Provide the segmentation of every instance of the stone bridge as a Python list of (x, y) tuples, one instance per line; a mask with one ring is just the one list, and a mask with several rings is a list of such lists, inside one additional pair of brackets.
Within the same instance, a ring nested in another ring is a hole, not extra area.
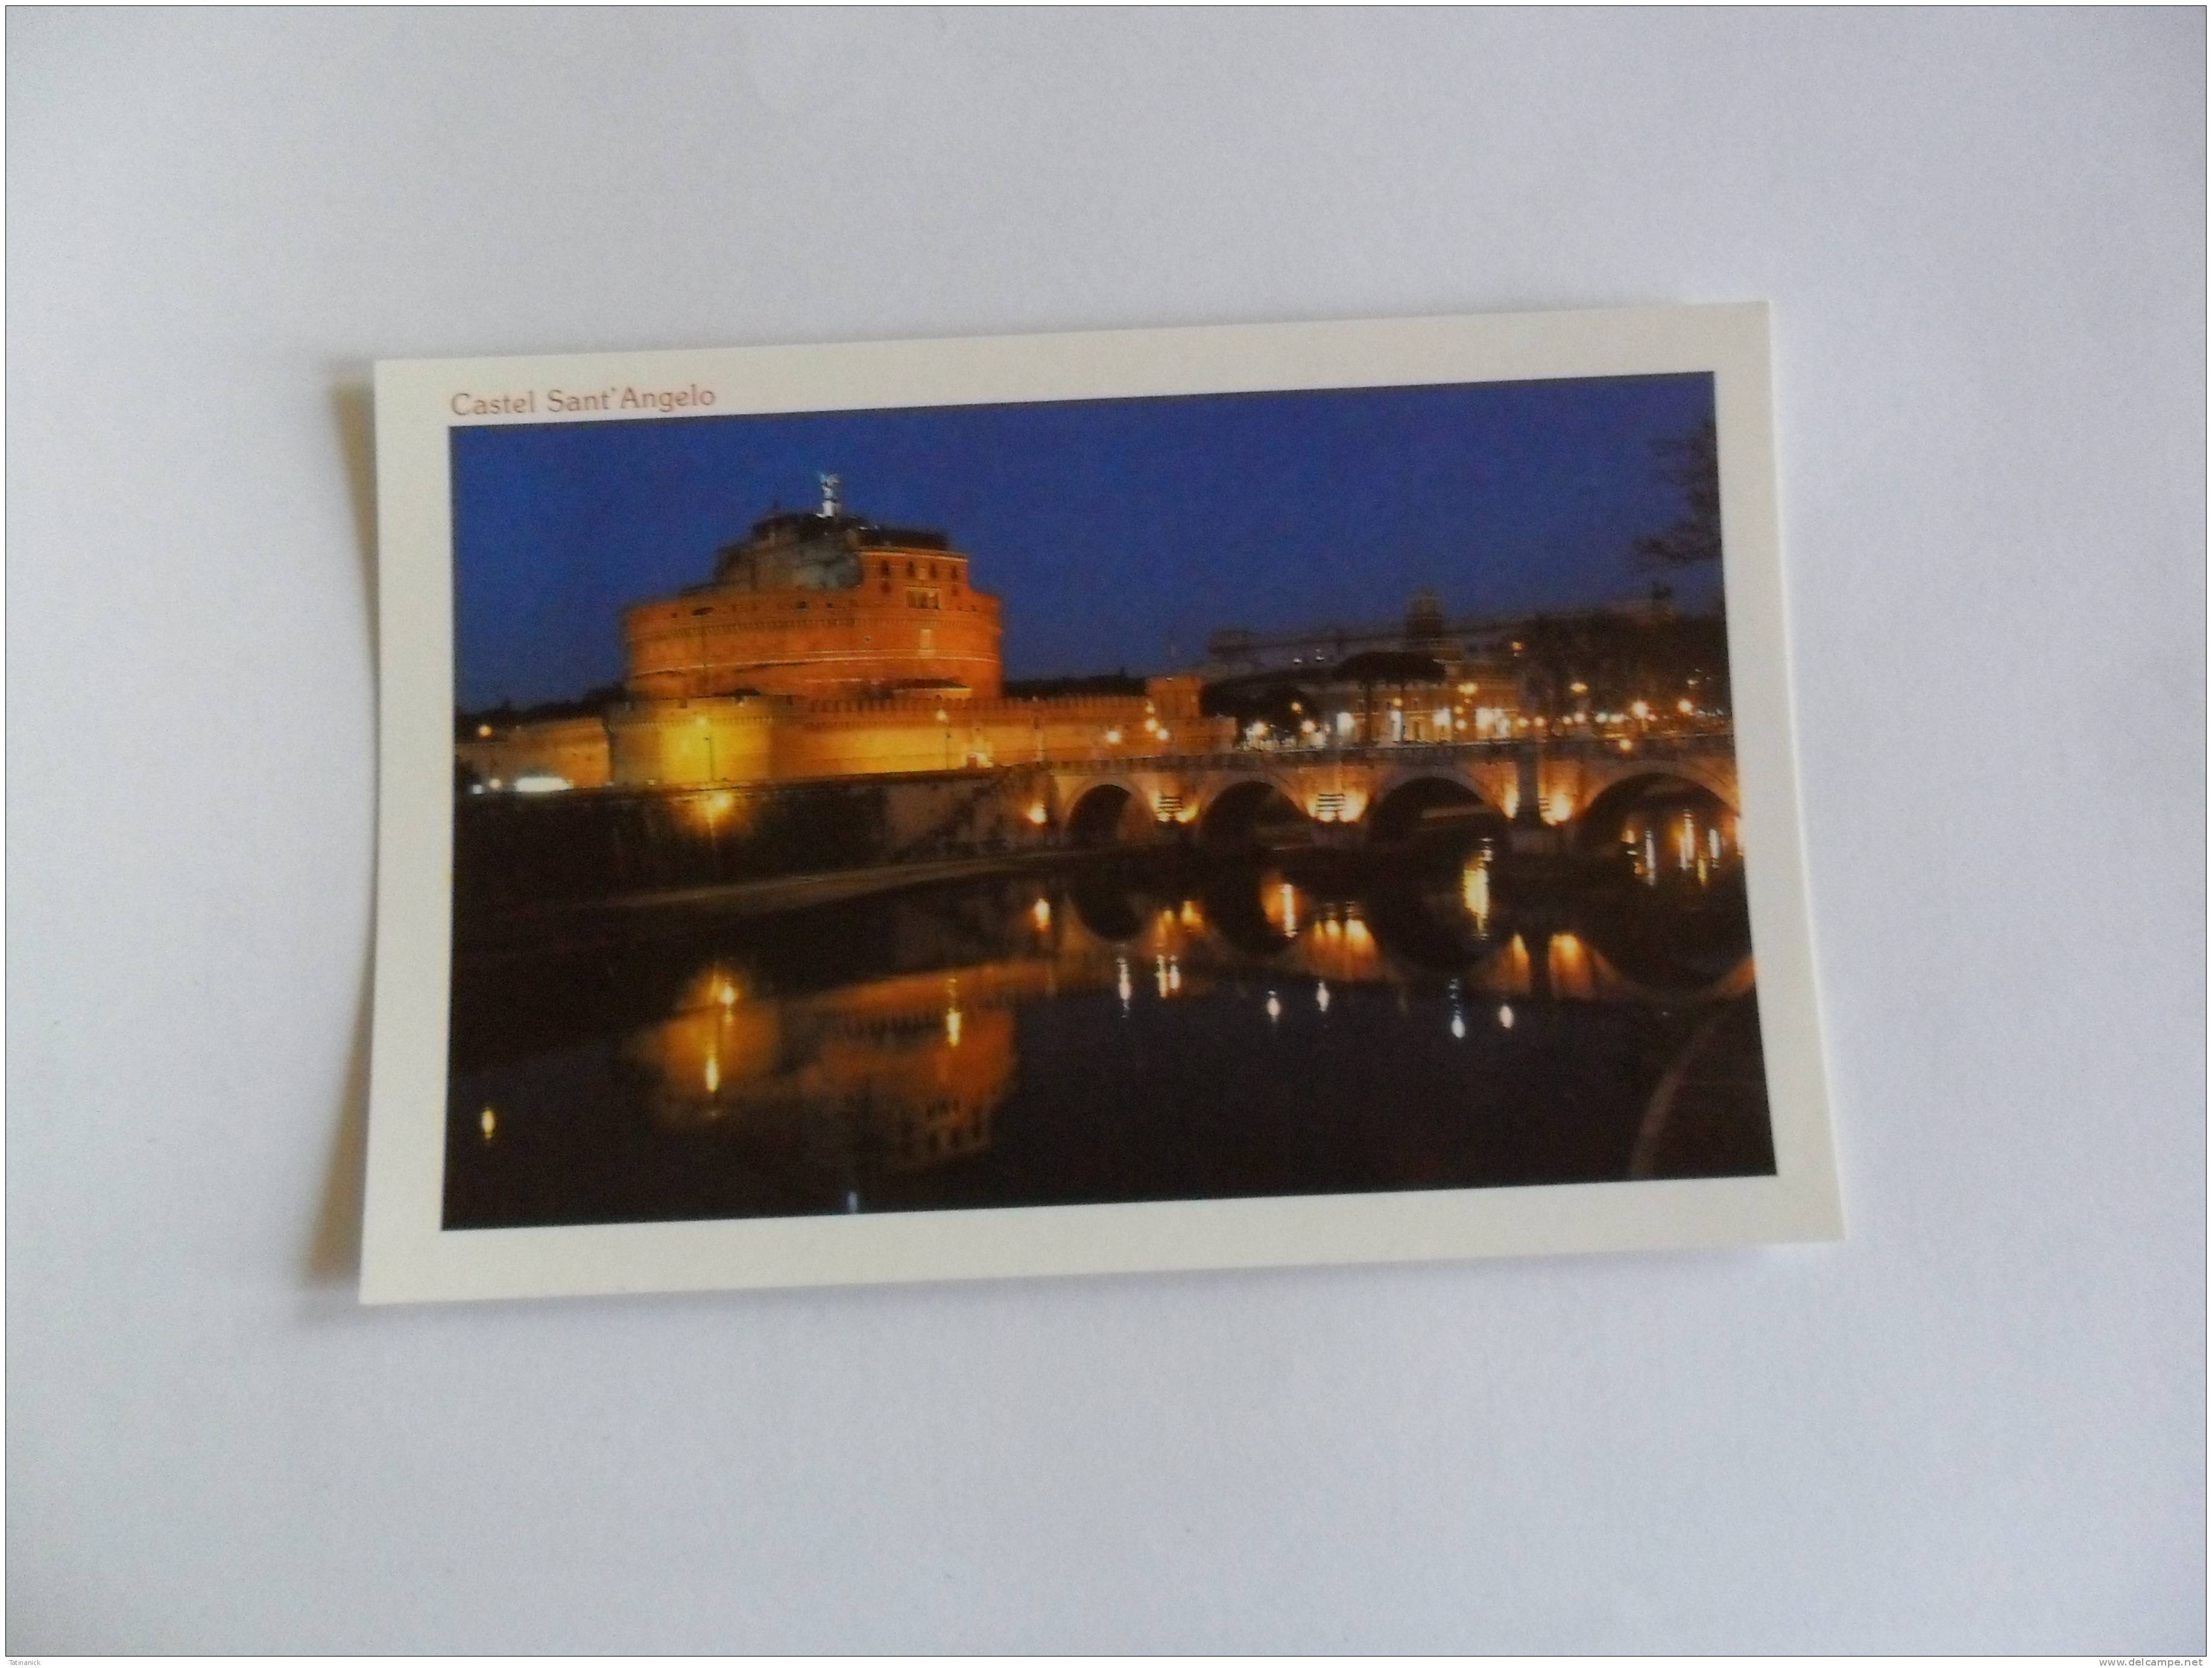
[(1389, 843), (1415, 833), (1425, 815), (1492, 812), (1546, 844), (1610, 840), (1629, 807), (1653, 793), (1693, 787), (1709, 793), (1732, 814), (1741, 810), (1732, 735), (1713, 732), (1658, 737), (1521, 739), (1299, 750), (1243, 750), (1206, 755), (1041, 764), (1014, 768), (1005, 781), (1012, 815), (1079, 845), (1134, 844), (1188, 828), (1200, 845), (1235, 845), (1267, 829), (1328, 844)]

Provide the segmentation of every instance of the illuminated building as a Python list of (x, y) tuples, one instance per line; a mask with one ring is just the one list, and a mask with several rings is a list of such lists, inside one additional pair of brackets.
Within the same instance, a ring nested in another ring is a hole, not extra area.
[(1208, 643), (1214, 701), (1237, 713), (1241, 737), (1249, 745), (1293, 748), (1447, 743), (1512, 737), (1525, 709), (1521, 673), (1504, 627), (1494, 621), (1447, 622), (1433, 593), (1415, 595), (1401, 627), (1292, 632), (1264, 638), (1242, 629), (1216, 633)]
[(998, 599), (971, 584), (968, 559), (939, 531), (884, 526), (843, 509), (834, 476), (825, 476), (818, 509), (770, 515), (718, 554), (710, 581), (626, 610), (622, 622), (627, 668), (621, 698), (601, 711), (471, 726), (456, 740), (460, 780), (476, 791), (740, 784), (1200, 752), (1228, 743), (1227, 725), (1200, 717), (1198, 677), (1149, 679), (1145, 694), (1008, 698), (1002, 694)]
[(720, 550), (711, 582), (631, 607), (623, 618), (629, 692), (642, 701), (755, 694), (833, 700), (877, 700), (908, 693), (993, 698), (1000, 692), (999, 602), (968, 583), (968, 559), (939, 531), (884, 526), (845, 512), (836, 496), (836, 476), (827, 476), (818, 511), (775, 514), (756, 524), (748, 539)]

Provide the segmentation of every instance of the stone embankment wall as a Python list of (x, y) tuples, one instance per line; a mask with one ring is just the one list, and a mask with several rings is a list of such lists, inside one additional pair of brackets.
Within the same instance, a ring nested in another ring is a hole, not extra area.
[(1055, 839), (1022, 814), (1038, 792), (1023, 771), (1011, 770), (909, 776), (901, 779), (528, 795), (464, 795), (456, 799), (453, 871), (456, 914), (462, 917), (869, 865), (1035, 849)]

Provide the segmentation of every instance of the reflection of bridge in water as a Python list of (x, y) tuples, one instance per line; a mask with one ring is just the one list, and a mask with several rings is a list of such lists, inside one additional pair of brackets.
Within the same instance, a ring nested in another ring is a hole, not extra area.
[[(1522, 911), (1481, 848), (1472, 847), (1417, 880), (1334, 895), (1262, 864), (1215, 865), (1145, 879), (1101, 870), (1060, 881), (1005, 881), (994, 897), (994, 940), (986, 953), (785, 997), (770, 993), (733, 957), (702, 964), (666, 1018), (630, 1032), (621, 1049), (657, 1124), (672, 1130), (717, 1131), (810, 1151), (857, 1176), (921, 1171), (981, 1154), (993, 1143), (992, 1115), (1018, 1079), (1016, 1010), (1061, 998), (1109, 993), (1125, 1016), (1136, 1003), (1248, 1002), (1273, 1020), (1294, 1003), (1322, 1014), (1359, 986), (1447, 986), (1453, 1036), (1480, 1025), (1507, 1032), (1546, 1004), (1661, 1004), (1723, 1012), (1753, 987), (1753, 963), (1743, 950), (1670, 965), (1652, 963), (1604, 911), (1586, 924), (1566, 919), (1553, 904)], [(1646, 1149), (1656, 1152), (1685, 1097), (1689, 1049), (1645, 1112)], [(1695, 1044), (1712, 1056), (1709, 1027)]]

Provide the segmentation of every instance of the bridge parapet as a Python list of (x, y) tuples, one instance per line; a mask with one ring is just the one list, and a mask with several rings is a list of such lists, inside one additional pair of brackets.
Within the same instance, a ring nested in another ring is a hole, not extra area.
[[(1113, 774), (1140, 770), (1210, 768), (1250, 773), (1293, 767), (1359, 763), (1398, 767), (1450, 762), (1468, 759), (1510, 759), (1529, 752), (1577, 758), (1642, 757), (1650, 759), (1733, 756), (1733, 732), (1719, 731), (1686, 734), (1664, 733), (1632, 737), (1569, 735), (1480, 738), (1453, 742), (1376, 743), (1315, 748), (1243, 748), (1201, 753), (1146, 753), (1126, 751), (1090, 759), (1052, 761), (1033, 767), (1062, 774)], [(1625, 754), (1620, 744), (1624, 738), (1632, 744)]]

